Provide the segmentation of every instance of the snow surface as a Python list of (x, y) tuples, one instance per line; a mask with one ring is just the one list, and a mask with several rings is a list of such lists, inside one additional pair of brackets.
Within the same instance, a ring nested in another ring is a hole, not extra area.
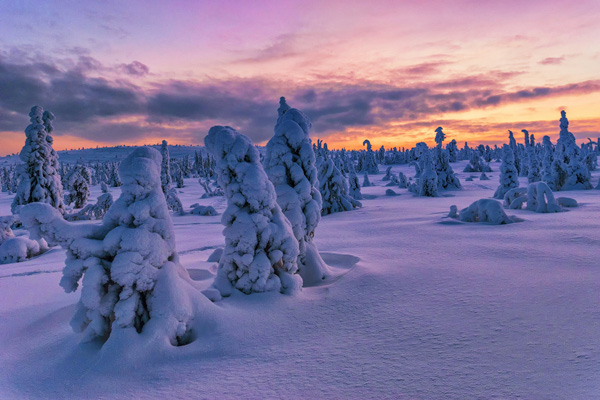
[[(464, 188), (435, 198), (407, 196), (407, 189), (395, 189), (401, 196), (387, 197), (382, 176), (371, 176), (373, 187), (363, 188), (363, 208), (322, 217), (314, 239), (325, 261), (339, 277), (321, 286), (308, 287), (292, 297), (273, 293), (246, 295), (239, 293), (214, 304), (215, 320), (205, 326), (190, 345), (157, 350), (150, 348), (123, 349), (121, 359), (108, 358), (97, 343), (81, 344), (69, 325), (79, 293), (66, 294), (58, 285), (66, 254), (58, 247), (23, 263), (0, 265), (0, 399), (246, 398), (331, 399), (595, 399), (600, 392), (600, 266), (597, 259), (600, 248), (600, 191), (564, 191), (580, 205), (561, 213), (535, 213), (525, 210), (509, 210), (524, 222), (507, 225), (464, 224), (445, 217), (452, 203), (462, 209), (477, 200), (491, 197), (498, 184), (498, 172), (489, 173), (490, 181), (464, 181), (468, 174), (457, 172)], [(187, 216), (172, 215), (180, 261), (200, 287), (209, 287), (215, 275), (215, 263), (204, 261), (224, 243), (219, 216)], [(213, 206), (221, 214), (226, 206), (224, 197), (200, 198), (204, 192), (195, 179), (189, 179), (179, 194), (186, 210), (194, 203)], [(0, 192), (0, 215), (9, 215), (12, 196)], [(405, 164), (391, 169), (413, 177), (415, 168)], [(102, 194), (99, 186), (92, 186), (90, 200)], [(465, 161), (453, 164), (454, 171), (463, 171)], [(119, 197), (119, 188), (109, 188), (114, 198)], [(592, 185), (597, 185), (599, 172), (593, 172)], [(499, 163), (492, 163), (493, 171), (499, 171)], [(521, 177), (521, 186), (526, 186), (527, 178)]]

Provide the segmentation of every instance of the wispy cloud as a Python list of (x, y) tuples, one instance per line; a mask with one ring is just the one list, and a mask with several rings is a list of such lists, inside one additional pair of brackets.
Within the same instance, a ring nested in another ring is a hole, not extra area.
[(539, 64), (544, 65), (557, 65), (562, 63), (565, 59), (565, 57), (563, 56), (561, 57), (550, 57), (543, 59), (540, 62), (539, 60)]

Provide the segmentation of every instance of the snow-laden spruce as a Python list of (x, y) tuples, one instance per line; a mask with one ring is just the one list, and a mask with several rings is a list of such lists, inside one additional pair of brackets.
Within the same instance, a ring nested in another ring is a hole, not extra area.
[(362, 200), (363, 198), (360, 187), (360, 183), (353, 165), (351, 165), (349, 175), (348, 177), (349, 191), (350, 196), (356, 200)]
[(25, 129), (26, 137), (25, 144), (20, 153), (22, 163), (19, 167), (19, 183), (16, 195), (11, 206), (12, 213), (16, 214), (21, 206), (35, 202), (46, 203), (63, 213), (64, 209), (63, 198), (63, 190), (59, 173), (58, 157), (52, 146), (53, 140), (50, 134), (53, 130), (52, 123), (54, 119), (54, 115), (39, 106), (33, 106), (29, 114), (31, 124)]
[(510, 146), (504, 144), (503, 149), (502, 165), (501, 163), (500, 172), (499, 185), (493, 197), (496, 199), (503, 199), (506, 192), (519, 186), (518, 173), (517, 169), (515, 166), (515, 158), (512, 150)]
[(438, 177), (429, 151), (425, 151), (421, 157), (423, 161), (424, 168), (418, 180), (418, 195), (424, 197), (438, 197)]
[(258, 151), (249, 138), (226, 126), (213, 126), (204, 140), (206, 147), (216, 159), (216, 170), (219, 184), (224, 190), (228, 204), (221, 220), (224, 226), (225, 248), (220, 260), (215, 285), (223, 297), (230, 295), (233, 287), (247, 294), (255, 292), (280, 291), (287, 294), (302, 287), (302, 279), (297, 275), (298, 269), (299, 244), (293, 233), (291, 224), (283, 214), (277, 202), (275, 189), (263, 169)]
[(85, 206), (90, 195), (89, 186), (91, 183), (91, 174), (89, 169), (84, 165), (77, 165), (71, 172), (68, 177), (68, 183), (69, 193), (66, 197), (66, 203), (69, 204), (74, 203), (74, 208), (79, 209)]
[(450, 159), (447, 151), (442, 147), (445, 136), (442, 127), (439, 127), (435, 130), (436, 134), (435, 140), (437, 144), (436, 148), (434, 150), (434, 163), (438, 181), (438, 189), (442, 190), (461, 189), (460, 181), (454, 173), (453, 169), (450, 165)]
[[(163, 139), (161, 146), (161, 172), (160, 176), (161, 182), (161, 188), (166, 199), (167, 207), (175, 213), (181, 215), (185, 213), (183, 206), (178, 196), (175, 188), (171, 188), (172, 178), (170, 164), (170, 156), (167, 142)], [(179, 185), (176, 187), (183, 187), (183, 184)], [(184, 179), (181, 176), (181, 181)]]
[[(528, 176), (528, 183), (539, 182), (542, 178), (540, 168), (540, 162), (537, 155), (535, 146), (530, 143), (526, 149), (527, 153), (528, 173), (527, 178)], [(526, 134), (526, 137), (529, 143), (530, 138), (527, 131), (523, 130)], [(533, 135), (531, 135), (531, 139), (533, 139)]]
[(330, 275), (327, 265), (322, 259), (313, 241), (315, 230), (321, 218), (322, 199), (318, 187), (318, 182), (314, 151), (309, 138), (309, 132), (311, 125), (309, 118), (300, 111), (289, 107), (283, 97), (280, 100), (279, 116), (275, 128), (275, 133), (266, 146), (266, 155), (264, 162), (266, 172), (276, 191), (278, 204), (292, 225), (294, 234), (299, 243), (300, 252), (298, 261), (299, 272), (303, 279), (305, 285), (311, 285), (321, 281)]
[(172, 180), (170, 166), (170, 157), (167, 140), (163, 140), (161, 146), (161, 154), (162, 158), (161, 165), (161, 187), (164, 194), (168, 195), (171, 185)]
[(543, 145), (542, 174), (542, 180), (546, 182), (552, 190), (557, 190), (554, 186), (553, 171), (552, 167), (554, 154), (554, 147), (551, 141), (549, 136), (545, 135), (547, 136), (543, 136), (542, 147)]
[(324, 158), (319, 165), (318, 178), (320, 191), (322, 199), (322, 216), (333, 213), (354, 210), (352, 209), (362, 207), (361, 203), (349, 195), (349, 185), (348, 181), (330, 158)]
[(552, 167), (552, 183), (551, 188), (558, 191), (563, 190), (585, 190), (592, 189), (591, 176), (589, 171), (585, 164), (580, 158), (581, 149), (577, 146), (574, 135), (568, 131), (568, 127), (569, 123), (566, 117), (566, 112), (561, 110), (560, 127), (560, 135), (556, 145)]
[(118, 341), (128, 340), (134, 332), (142, 333), (147, 339), (170, 343), (176, 345), (188, 343), (192, 338), (191, 325), (197, 305), (211, 303), (194, 288), (187, 272), (180, 264), (176, 250), (173, 226), (162, 191), (160, 177), (161, 154), (153, 148), (141, 147), (133, 151), (120, 165), (120, 175), (123, 183), (121, 196), (108, 211), (100, 225), (88, 224), (75, 224), (66, 222), (58, 211), (46, 204), (36, 203), (25, 206), (20, 214), (23, 223), (30, 231), (33, 238), (45, 237), (51, 245), (61, 245), (67, 252), (66, 264), (60, 284), (67, 292), (75, 292), (81, 283), (81, 296), (71, 323), (74, 330), (83, 333), (83, 342), (98, 338)]

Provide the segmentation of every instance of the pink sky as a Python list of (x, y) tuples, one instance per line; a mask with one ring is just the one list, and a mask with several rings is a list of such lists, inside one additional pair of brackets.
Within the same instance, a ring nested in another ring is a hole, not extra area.
[(313, 136), (325, 139), (333, 147), (358, 148), (366, 137), (375, 145), (412, 146), (419, 141), (432, 142), (436, 126), (442, 125), (450, 140), (493, 143), (505, 140), (506, 129), (527, 129), (538, 137), (558, 134), (559, 109), (567, 109), (572, 132), (579, 138), (600, 136), (600, 80), (597, 76), (600, 63), (600, 2), (596, 1), (354, 1), (340, 1), (96, 2), (3, 2), (0, 11), (0, 155), (15, 152), (23, 145), (28, 109), (36, 103), (56, 113), (56, 148), (153, 142), (164, 138), (173, 143), (200, 143), (211, 125), (231, 125), (261, 144), (272, 135), (279, 95), (307, 113), (314, 123)]

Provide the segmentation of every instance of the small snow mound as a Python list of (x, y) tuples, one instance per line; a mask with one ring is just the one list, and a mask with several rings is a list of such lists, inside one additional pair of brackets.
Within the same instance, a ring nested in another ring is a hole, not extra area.
[(0, 264), (4, 264), (21, 262), (36, 255), (40, 252), (40, 246), (38, 242), (24, 237), (15, 237), (5, 240), (0, 247)]
[(198, 205), (189, 212), (194, 215), (205, 216), (213, 216), (218, 215), (218, 212), (211, 206), (204, 206)]
[(566, 197), (558, 197), (557, 199), (556, 197), (556, 202), (562, 207), (571, 208), (575, 208), (579, 206), (578, 202), (575, 199)]
[(474, 202), (468, 207), (461, 210), (458, 215), (458, 220), (465, 222), (485, 222), (494, 225), (508, 224), (519, 221), (514, 217), (509, 217), (505, 212), (500, 202), (490, 199), (481, 199)]
[(397, 196), (398, 194), (394, 191), (391, 189), (387, 189), (385, 193), (386, 196)]

